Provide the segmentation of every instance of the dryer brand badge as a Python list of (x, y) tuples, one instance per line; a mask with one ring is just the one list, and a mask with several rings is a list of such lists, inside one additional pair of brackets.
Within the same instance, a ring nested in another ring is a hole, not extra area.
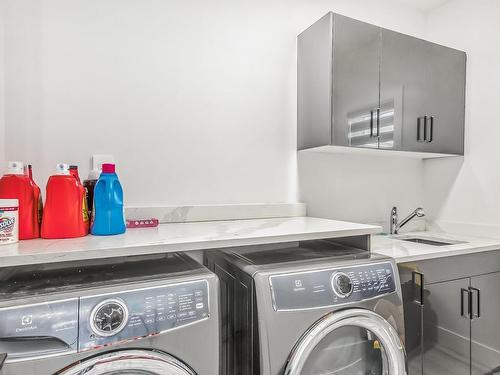
[(13, 217), (9, 218), (0, 218), (0, 230), (6, 231), (11, 230), (13, 229), (15, 222), (15, 218)]

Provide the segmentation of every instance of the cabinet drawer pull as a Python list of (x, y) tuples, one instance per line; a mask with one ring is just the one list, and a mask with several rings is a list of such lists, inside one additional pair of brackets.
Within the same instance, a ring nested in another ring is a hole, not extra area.
[(422, 306), (424, 305), (424, 274), (416, 271), (412, 271), (412, 282), (414, 290), (415, 292), (415, 287), (417, 284), (417, 278), (420, 284), (418, 290), (418, 294), (414, 297), (414, 302), (415, 302)]
[[(470, 318), (471, 306), (470, 290), (469, 289), (461, 288), (461, 316), (464, 317)], [(467, 312), (465, 311), (464, 304), (465, 300), (464, 295), (468, 296), (467, 297), (466, 305), (467, 307)]]

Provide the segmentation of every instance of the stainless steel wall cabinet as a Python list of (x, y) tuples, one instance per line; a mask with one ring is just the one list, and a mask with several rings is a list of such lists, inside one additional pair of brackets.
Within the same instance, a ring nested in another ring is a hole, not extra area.
[(327, 146), (339, 146), (459, 155), (463, 155), (464, 139), (466, 53), (385, 29), (330, 12), (323, 17), (298, 36), (298, 150)]

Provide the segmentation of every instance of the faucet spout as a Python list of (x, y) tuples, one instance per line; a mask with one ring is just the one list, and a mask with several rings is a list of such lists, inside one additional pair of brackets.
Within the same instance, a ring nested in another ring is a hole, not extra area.
[(390, 222), (391, 226), (391, 231), (390, 229), (391, 234), (398, 234), (400, 229), (415, 217), (424, 217), (425, 215), (424, 209), (420, 207), (416, 209), (409, 215), (400, 222), (398, 222), (398, 220), (397, 207), (393, 207), (391, 211), (391, 218)]

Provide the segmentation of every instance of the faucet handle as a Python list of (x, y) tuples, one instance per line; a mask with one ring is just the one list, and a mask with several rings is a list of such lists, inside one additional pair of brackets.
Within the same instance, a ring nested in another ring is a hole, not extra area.
[(417, 217), (424, 217), (425, 215), (424, 209), (420, 207), (419, 207), (414, 211)]

